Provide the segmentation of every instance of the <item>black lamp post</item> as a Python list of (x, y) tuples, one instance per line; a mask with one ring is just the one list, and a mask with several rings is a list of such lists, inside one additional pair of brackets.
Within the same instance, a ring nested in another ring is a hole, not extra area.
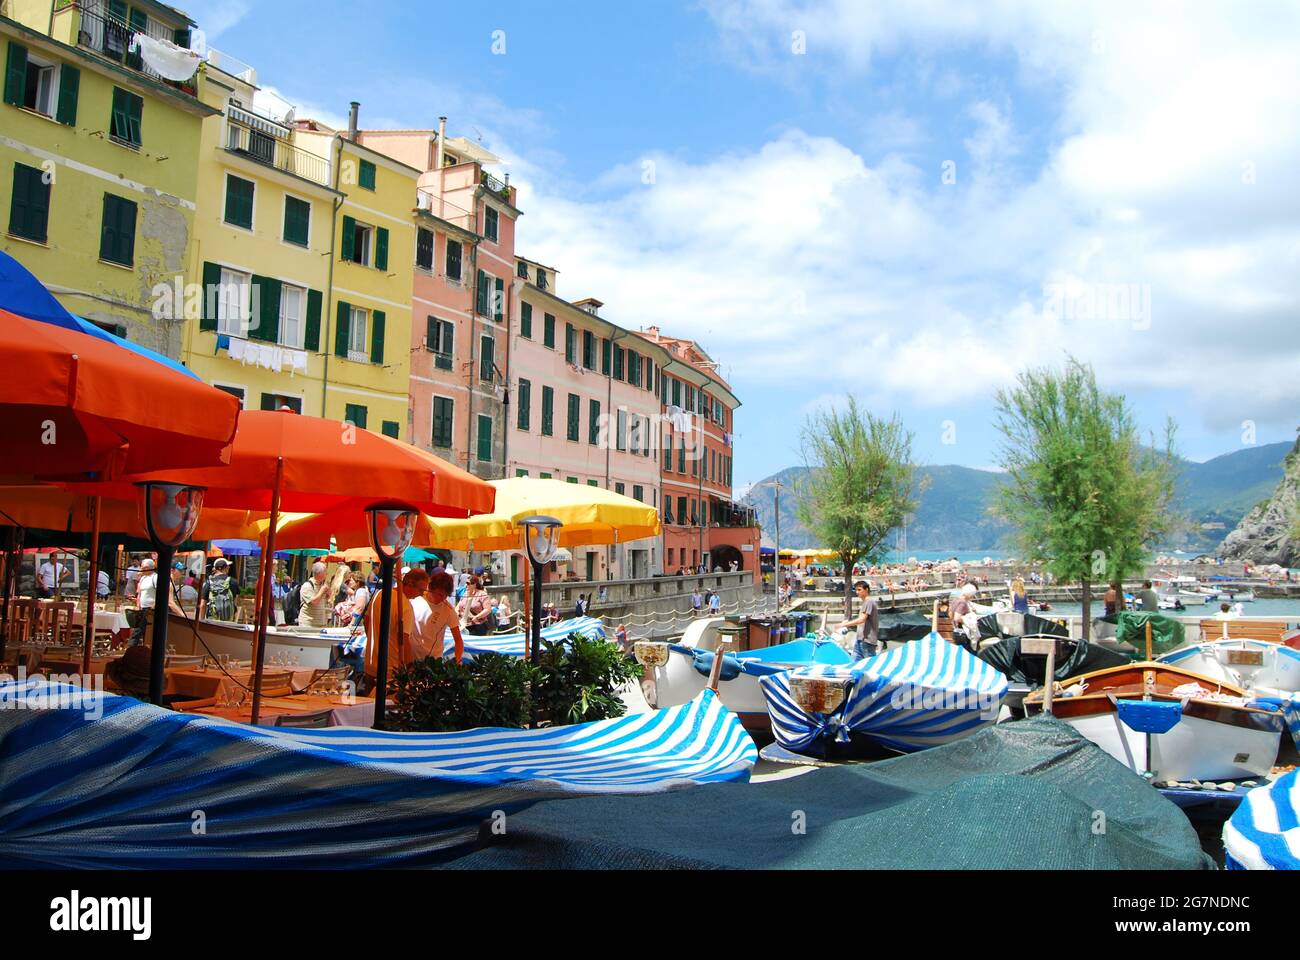
[(394, 568), (410, 545), (415, 531), (418, 513), (407, 505), (389, 503), (373, 506), (367, 510), (371, 544), (379, 558), (381, 569), (381, 600), (378, 636), (367, 636), (366, 643), (377, 643), (377, 666), (374, 729), (384, 729), (385, 720), (390, 626), (392, 611), (392, 584)]
[(163, 694), (172, 564), (176, 548), (192, 536), (201, 512), (205, 488), (152, 481), (138, 484), (142, 491), (142, 516), (149, 538), (158, 555), (156, 574), (158, 582), (154, 600), (149, 693), (150, 702), (161, 706)]
[(525, 530), (525, 547), (532, 566), (533, 585), (530, 650), (530, 661), (536, 663), (540, 650), (542, 598), (541, 584), (543, 567), (553, 559), (558, 548), (558, 536), (562, 523), (557, 518), (546, 516), (534, 516), (520, 521)]

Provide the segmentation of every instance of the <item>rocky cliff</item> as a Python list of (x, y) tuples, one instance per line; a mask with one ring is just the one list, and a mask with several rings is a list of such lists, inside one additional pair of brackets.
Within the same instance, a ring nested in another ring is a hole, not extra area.
[(1284, 460), (1284, 477), (1270, 499), (1252, 508), (1219, 548), (1218, 555), (1226, 559), (1249, 561), (1256, 564), (1276, 563), (1285, 566), (1300, 566), (1300, 539), (1297, 528), (1300, 523), (1300, 440)]

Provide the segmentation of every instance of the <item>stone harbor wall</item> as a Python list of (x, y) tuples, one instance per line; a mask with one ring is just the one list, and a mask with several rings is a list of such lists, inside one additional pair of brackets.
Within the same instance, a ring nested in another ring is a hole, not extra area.
[(1300, 539), (1297, 535), (1297, 527), (1300, 523), (1300, 440), (1284, 462), (1284, 477), (1271, 498), (1253, 509), (1246, 515), (1236, 529), (1229, 534), (1218, 550), (1218, 556), (1228, 560), (1248, 561), (1257, 564), (1300, 565)]

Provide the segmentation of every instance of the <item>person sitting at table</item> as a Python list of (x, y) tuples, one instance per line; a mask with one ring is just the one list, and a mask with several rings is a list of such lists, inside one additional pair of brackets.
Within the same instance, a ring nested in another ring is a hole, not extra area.
[(408, 658), (411, 662), (429, 657), (440, 658), (444, 655), (444, 647), (447, 630), (451, 630), (455, 648), (455, 658), (458, 663), (463, 660), (464, 643), (458, 614), (448, 598), (454, 588), (452, 578), (445, 573), (428, 574), (423, 569), (412, 569), (402, 578), (403, 593), (411, 604), (413, 619)]
[(213, 572), (203, 584), (197, 619), (208, 619), (226, 622), (234, 622), (236, 614), (236, 606), (233, 583), (229, 575), (229, 562), (223, 558), (218, 558), (213, 565)]
[[(411, 602), (402, 590), (393, 590), (390, 608), (387, 673), (390, 680), (397, 669), (412, 662), (411, 634), (414, 627), (415, 615)], [(372, 595), (365, 616), (365, 636), (363, 670), (369, 689), (373, 689), (378, 673), (379, 644), (383, 594), (382, 588), (377, 595)]]
[(312, 566), (310, 578), (302, 585), (300, 592), (299, 625), (311, 629), (323, 629), (330, 626), (331, 607), (330, 602), (332, 590), (326, 576), (328, 567), (322, 562), (317, 562)]

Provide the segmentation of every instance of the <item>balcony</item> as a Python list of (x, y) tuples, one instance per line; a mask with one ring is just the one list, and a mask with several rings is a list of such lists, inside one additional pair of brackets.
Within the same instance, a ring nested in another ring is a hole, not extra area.
[(289, 174), (326, 186), (330, 186), (330, 163), (325, 159), (296, 147), (286, 141), (291, 131), (282, 125), (230, 104), (227, 109), (226, 120), (227, 132), (224, 146), (228, 151)]
[(138, 53), (130, 53), (131, 37), (139, 32), (154, 39), (174, 43), (189, 31), (183, 27), (169, 27), (151, 18), (141, 27), (128, 24), (97, 8), (81, 6), (77, 40), (78, 46), (121, 64), (155, 81), (194, 96), (197, 91), (192, 81), (179, 82), (167, 80), (145, 64)]
[(490, 193), (496, 196), (505, 203), (513, 205), (513, 192), (507, 183), (482, 169), (480, 180), (481, 185)]

